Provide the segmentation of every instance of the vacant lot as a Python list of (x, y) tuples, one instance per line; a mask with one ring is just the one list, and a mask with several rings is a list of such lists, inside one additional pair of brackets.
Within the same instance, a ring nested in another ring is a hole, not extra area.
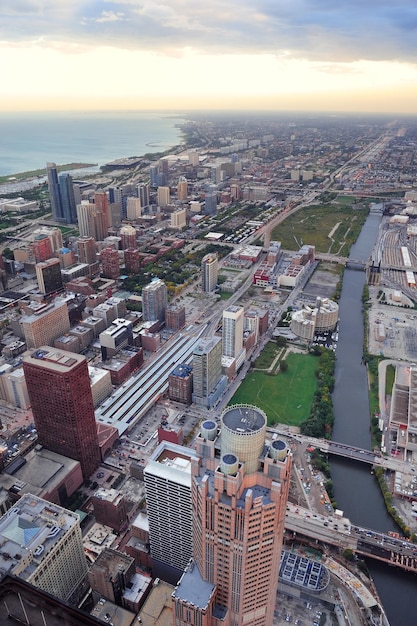
[(342, 256), (348, 256), (351, 246), (356, 240), (368, 213), (368, 208), (352, 208), (356, 205), (348, 205), (346, 201), (340, 202), (336, 201), (328, 204), (309, 206), (290, 216), (273, 230), (271, 239), (281, 241), (282, 247), (288, 250), (296, 250), (303, 244), (315, 245), (317, 252), (329, 253)]
[(280, 372), (276, 375), (270, 375), (257, 371), (249, 371), (245, 379), (231, 400), (230, 404), (243, 403), (255, 405), (264, 411), (268, 417), (268, 425), (276, 423), (298, 425), (308, 417), (316, 386), (316, 379), (315, 374), (318, 364), (318, 358), (311, 355), (290, 353), (286, 359), (288, 366), (287, 372)]

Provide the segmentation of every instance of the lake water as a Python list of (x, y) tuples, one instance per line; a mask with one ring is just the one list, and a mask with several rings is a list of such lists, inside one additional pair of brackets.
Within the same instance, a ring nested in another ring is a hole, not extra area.
[(47, 162), (53, 161), (59, 165), (74, 162), (92, 163), (102, 165), (114, 159), (164, 151), (182, 142), (180, 125), (185, 122), (179, 113), (132, 112), (134, 111), (102, 112), (78, 112), (0, 113), (0, 176), (8, 175), (45, 168)]

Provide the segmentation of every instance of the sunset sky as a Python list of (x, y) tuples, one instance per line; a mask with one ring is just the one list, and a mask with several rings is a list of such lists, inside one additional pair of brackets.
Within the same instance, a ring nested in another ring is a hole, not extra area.
[(75, 0), (2, 0), (0, 7), (0, 110), (69, 109), (245, 109), (355, 111), (417, 113), (417, 0), (346, 0), (342, 3), (331, 0)]

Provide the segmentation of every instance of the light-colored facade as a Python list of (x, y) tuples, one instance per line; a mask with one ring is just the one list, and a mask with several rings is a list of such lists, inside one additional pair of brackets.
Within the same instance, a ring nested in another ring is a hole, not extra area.
[(128, 197), (126, 203), (127, 219), (133, 221), (134, 221), (140, 218), (142, 213), (141, 203), (140, 198), (132, 197)]
[(110, 372), (96, 367), (89, 366), (88, 369), (94, 406), (96, 408), (103, 402), (105, 398), (109, 397), (113, 391)]
[(222, 352), (221, 339), (218, 337), (210, 337), (212, 338), (201, 339), (193, 351), (193, 402), (207, 406), (210, 406), (214, 403), (209, 399), (218, 385), (222, 374), (222, 367), (221, 362)]
[(0, 520), (0, 539), (2, 547), (0, 555), (0, 572), (12, 574), (65, 601), (69, 600), (75, 596), (78, 588), (87, 575), (87, 565), (84, 553), (79, 518), (77, 514), (30, 494), (25, 494)]
[(183, 209), (179, 209), (171, 214), (171, 220), (170, 227), (173, 229), (180, 229), (185, 228), (186, 224), (186, 210), (185, 208)]
[(195, 452), (191, 449), (168, 442), (164, 440), (156, 449), (150, 457), (144, 471), (144, 476), (149, 525), (150, 543), (154, 574), (163, 573), (176, 583), (192, 555), (191, 483), (191, 459), (196, 457)]
[(238, 306), (232, 305), (223, 310), (222, 337), (222, 354), (229, 357), (238, 358), (242, 352), (243, 346), (244, 313), (244, 308)]
[(165, 317), (165, 312), (167, 305), (167, 288), (165, 283), (160, 279), (154, 279), (151, 283), (145, 286), (142, 291), (142, 303), (143, 321), (158, 321), (163, 322)]
[(204, 292), (210, 292), (214, 290), (217, 284), (218, 274), (218, 257), (216, 253), (209, 253), (203, 257), (201, 264), (202, 280), (202, 288)]
[(21, 321), (23, 331), (26, 343), (28, 349), (37, 348), (43, 345), (53, 345), (54, 340), (60, 336), (66, 334), (70, 329), (70, 323), (67, 305), (65, 301), (56, 299), (49, 305), (41, 305), (35, 309), (32, 314), (22, 316)]
[(170, 188), (165, 186), (159, 186), (157, 190), (157, 205), (163, 208), (167, 206), (170, 202)]
[(23, 368), (18, 368), (5, 375), (5, 379), (7, 393), (6, 400), (15, 406), (19, 407), (22, 409), (28, 409), (30, 406), (30, 401), (24, 374)]
[(310, 342), (316, 333), (323, 333), (334, 329), (337, 324), (339, 313), (339, 308), (337, 303), (327, 298), (323, 298), (317, 297), (315, 307), (307, 306), (300, 310), (292, 313), (291, 326), (291, 331), (298, 336)]

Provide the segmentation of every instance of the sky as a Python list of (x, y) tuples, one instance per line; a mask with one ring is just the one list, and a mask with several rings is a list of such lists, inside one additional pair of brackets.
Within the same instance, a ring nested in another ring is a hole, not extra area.
[(20, 0), (0, 0), (0, 110), (59, 110), (148, 109), (174, 110), (215, 109), (290, 110), (417, 113), (417, 0), (345, 0), (339, 3), (332, 0)]

